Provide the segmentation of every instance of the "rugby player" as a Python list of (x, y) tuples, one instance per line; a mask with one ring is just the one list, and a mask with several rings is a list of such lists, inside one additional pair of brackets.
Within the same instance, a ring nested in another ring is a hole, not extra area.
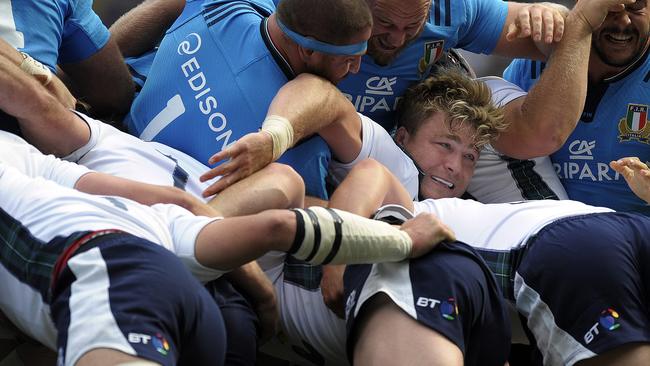
[[(335, 83), (350, 73), (356, 72), (371, 31), (372, 20), (369, 8), (363, 0), (330, 0), (325, 7), (321, 1), (287, 0), (276, 8), (271, 0), (245, 1), (188, 1), (183, 12), (167, 32), (159, 46), (143, 87), (136, 99), (126, 122), (130, 132), (143, 139), (160, 142), (184, 152), (204, 164), (220, 162), (211, 157), (248, 133), (256, 131), (263, 125), (269, 126), (268, 131), (281, 136), (283, 143), (275, 146), (272, 156), (294, 168), (304, 180), (309, 195), (326, 198), (324, 179), (330, 155), (325, 143), (317, 137), (301, 141), (291, 133), (309, 137), (320, 127), (319, 121), (327, 115), (326, 103), (328, 96), (317, 89), (312, 91), (304, 90), (291, 102), (298, 108), (309, 111), (311, 117), (307, 124), (275, 117), (265, 122), (265, 113), (279, 88), (302, 73), (311, 72)], [(221, 171), (220, 175), (231, 173), (236, 177), (243, 175), (242, 171)], [(264, 141), (270, 141), (270, 136), (259, 136)], [(289, 147), (294, 147), (286, 154), (282, 154)]]
[[(151, 296), (141, 304), (124, 303), (121, 296), (128, 296), (129, 288), (152, 289), (168, 294), (166, 282), (175, 277), (174, 283), (200, 298), (192, 316), (214, 311), (205, 304), (205, 296), (179, 272), (180, 262), (176, 265), (159, 250), (140, 256), (129, 254), (129, 249), (148, 253), (149, 242), (137, 244), (128, 233), (158, 244), (176, 254), (195, 277), (204, 282), (219, 277), (224, 271), (247, 262), (270, 250), (290, 251), (300, 259), (316, 264), (322, 261), (349, 261), (402, 260), (405, 256), (425, 254), (435, 242), (454, 236), (442, 226), (437, 226), (433, 216), (424, 216), (399, 230), (387, 224), (364, 219), (337, 210), (317, 209), (286, 211), (269, 211), (257, 215), (218, 220), (194, 215), (179, 206), (158, 204), (150, 208), (119, 197), (87, 195), (69, 188), (100, 194), (122, 189), (118, 178), (104, 175), (41, 154), (17, 136), (2, 132), (2, 160), (0, 181), (3, 186), (3, 220), (7, 229), (7, 253), (2, 256), (4, 278), (2, 310), (21, 330), (53, 349), (58, 337), (58, 356), (68, 364), (74, 364), (85, 353), (97, 348), (107, 348), (148, 359), (155, 355), (154, 361), (164, 364), (173, 364), (183, 357), (177, 353), (181, 345), (166, 358), (171, 346), (165, 342), (193, 339), (195, 326), (176, 319), (188, 298), (188, 293), (168, 298), (150, 290)], [(148, 327), (149, 340), (158, 332), (163, 351), (136, 353), (127, 344), (148, 343), (130, 336), (132, 306), (151, 309), (138, 335)], [(88, 330), (78, 330), (76, 321), (84, 322), (85, 316), (104, 318), (106, 327), (97, 326), (97, 335), (86, 337)], [(197, 349), (186, 356), (205, 364), (214, 355), (210, 345), (202, 344), (210, 349)], [(87, 263), (81, 258), (96, 245), (86, 245), (86, 240), (97, 244), (94, 263)], [(59, 275), (69, 277), (62, 287), (62, 299), (49, 286), (59, 286)], [(11, 253), (29, 253), (39, 265), (29, 266), (23, 263), (25, 255), (17, 256)], [(82, 266), (68, 275), (65, 271), (78, 255)], [(97, 263), (106, 263), (110, 275), (92, 274), (98, 267)], [(97, 237), (111, 237), (114, 232), (118, 239), (108, 241), (108, 254)], [(106, 312), (109, 303), (116, 317), (128, 323), (122, 323)], [(53, 307), (53, 324), (48, 321), (49, 306)], [(156, 328), (160, 316), (167, 324), (162, 328)], [(91, 285), (101, 277), (105, 287)], [(110, 242), (118, 246), (118, 253), (110, 251)], [(96, 299), (96, 304), (75, 297)], [(170, 334), (166, 329), (179, 329), (179, 333)], [(54, 279), (47, 268), (54, 268)], [(160, 303), (171, 307), (161, 310)], [(32, 304), (25, 312), (24, 303)], [(366, 221), (360, 227), (358, 220)], [(143, 276), (134, 276), (132, 270)]]
[[(639, 0), (626, 5), (624, 9), (613, 9), (602, 24), (594, 23), (588, 70), (589, 86), (587, 94), (587, 101), (580, 117), (576, 118), (577, 127), (560, 150), (550, 156), (555, 168), (571, 199), (577, 200), (594, 205), (610, 207), (619, 211), (632, 211), (650, 214), (650, 207), (632, 193), (618, 171), (611, 169), (606, 165), (623, 157), (637, 157), (645, 163), (649, 158), (648, 139), (648, 114), (650, 58), (648, 57), (650, 45), (650, 10), (647, 0)], [(527, 90), (545, 75), (548, 65), (536, 61), (516, 60), (504, 72), (505, 78)]]

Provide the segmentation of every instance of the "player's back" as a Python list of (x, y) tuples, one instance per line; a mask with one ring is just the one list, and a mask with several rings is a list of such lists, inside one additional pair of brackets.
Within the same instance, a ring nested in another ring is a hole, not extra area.
[(452, 198), (436, 199), (429, 199), (415, 203), (415, 213), (430, 212), (437, 216), (454, 231), (457, 239), (479, 249), (485, 249), (499, 251), (506, 251), (517, 248), (525, 244), (528, 239), (546, 225), (562, 218), (600, 212), (612, 212), (607, 208), (590, 206), (580, 202), (567, 200), (560, 201), (552, 200), (523, 201), (519, 202), (496, 204), (483, 204), (475, 201)]
[(266, 46), (261, 28), (263, 21), (273, 10), (244, 1), (196, 1), (189, 3), (181, 16), (166, 34), (158, 50), (143, 88), (133, 104), (128, 122), (130, 132), (145, 140), (158, 141), (187, 153), (203, 163), (207, 163), (209, 157), (244, 135), (259, 128), (266, 114), (267, 108), (278, 89), (288, 81), (287, 76), (280, 70)]

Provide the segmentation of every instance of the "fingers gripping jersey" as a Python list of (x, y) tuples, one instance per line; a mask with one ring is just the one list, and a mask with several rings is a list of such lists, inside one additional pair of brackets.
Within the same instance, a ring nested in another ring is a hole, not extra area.
[(414, 41), (388, 66), (379, 66), (368, 56), (364, 56), (358, 73), (349, 75), (338, 84), (339, 88), (354, 105), (358, 112), (365, 114), (390, 131), (395, 126), (394, 113), (397, 101), (410, 85), (425, 78), (444, 50), (452, 48), (460, 48), (477, 53), (491, 53), (497, 43), (507, 16), (507, 3), (501, 1), (483, 0), (441, 0), (432, 2), (428, 18), (423, 33)]
[[(266, 30), (265, 18), (276, 9), (270, 1), (190, 1), (179, 19), (166, 34), (155, 56), (142, 91), (135, 100), (127, 121), (130, 132), (145, 140), (161, 142), (186, 153), (205, 164), (212, 155), (225, 148), (246, 134), (258, 131), (273, 97), (282, 86), (294, 76), (288, 65), (272, 44)], [(322, 198), (326, 197), (324, 179), (330, 155), (325, 142), (319, 137), (314, 137), (289, 150), (279, 161), (292, 165), (305, 181), (308, 193)]]
[(50, 68), (55, 73), (57, 63), (69, 63), (81, 61), (91, 56), (104, 47), (108, 41), (110, 34), (97, 15), (92, 9), (92, 0), (53, 0), (49, 1), (29, 0), (0, 0), (0, 37), (16, 48), (27, 53)]
[[(648, 111), (650, 104), (650, 51), (646, 51), (645, 55), (635, 65), (618, 75), (605, 80), (597, 87), (591, 87), (588, 91), (586, 105), (579, 123), (562, 148), (551, 156), (554, 168), (571, 199), (582, 201), (590, 204), (610, 207), (619, 211), (636, 211), (650, 216), (650, 207), (630, 190), (623, 177), (609, 167), (610, 161), (629, 156), (635, 156), (646, 162), (650, 160), (650, 122)], [(534, 85), (543, 70), (544, 64), (536, 61), (514, 60), (504, 73), (504, 77), (526, 90)]]

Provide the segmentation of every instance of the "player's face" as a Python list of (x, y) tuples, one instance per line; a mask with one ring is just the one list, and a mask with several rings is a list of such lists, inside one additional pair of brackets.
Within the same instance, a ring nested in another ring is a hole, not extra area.
[(451, 131), (445, 119), (446, 115), (441, 112), (436, 112), (422, 124), (414, 134), (410, 134), (402, 127), (397, 132), (396, 139), (410, 154), (426, 175), (420, 183), (420, 194), (427, 198), (460, 197), (465, 191), (474, 172), (475, 165), (480, 153), (474, 146), (474, 138), (475, 130), (466, 124), (454, 123)]
[[(327, 79), (335, 85), (351, 73), (356, 73), (359, 71), (362, 55), (353, 56), (337, 55), (332, 55), (319, 52), (314, 52), (307, 65), (307, 71)], [(349, 44), (359, 43), (365, 41), (370, 37), (371, 29), (368, 29), (350, 40)]]
[(384, 66), (390, 64), (409, 43), (418, 37), (424, 28), (431, 4), (431, 0), (375, 0), (369, 2), (373, 15), (373, 30), (368, 46), (368, 53), (377, 64)]
[(601, 61), (607, 65), (615, 67), (623, 67), (628, 65), (641, 55), (647, 43), (650, 30), (650, 12), (647, 4), (649, 0), (637, 0), (636, 3), (626, 6), (625, 10), (616, 12), (609, 12), (603, 24), (594, 32), (592, 40), (592, 45), (595, 52)]

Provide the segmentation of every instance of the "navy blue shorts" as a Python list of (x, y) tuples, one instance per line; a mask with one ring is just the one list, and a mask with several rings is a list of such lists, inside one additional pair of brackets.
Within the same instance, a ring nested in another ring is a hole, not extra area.
[(51, 304), (52, 318), (58, 331), (59, 364), (74, 364), (84, 354), (92, 349), (109, 348), (165, 365), (222, 365), (225, 353), (226, 337), (222, 318), (217, 306), (203, 286), (194, 278), (175, 255), (161, 246), (125, 233), (119, 233), (100, 236), (81, 246), (67, 262), (59, 274), (53, 287)]
[(399, 307), (422, 324), (441, 334), (458, 346), (464, 355), (465, 365), (488, 365), (503, 366), (508, 358), (510, 343), (510, 320), (500, 291), (492, 274), (486, 264), (470, 246), (459, 242), (441, 244), (427, 255), (413, 260), (393, 263), (348, 266), (344, 276), (346, 303), (346, 317), (348, 321), (348, 353), (352, 354), (354, 343), (354, 322), (363, 304), (374, 295), (380, 292), (386, 293)]
[(545, 364), (572, 364), (632, 342), (650, 342), (649, 299), (650, 289), (650, 218), (639, 214), (625, 213), (600, 213), (563, 219), (547, 226), (528, 242), (525, 254), (515, 276), (515, 296), (517, 308), (527, 319), (527, 324), (544, 359)]

